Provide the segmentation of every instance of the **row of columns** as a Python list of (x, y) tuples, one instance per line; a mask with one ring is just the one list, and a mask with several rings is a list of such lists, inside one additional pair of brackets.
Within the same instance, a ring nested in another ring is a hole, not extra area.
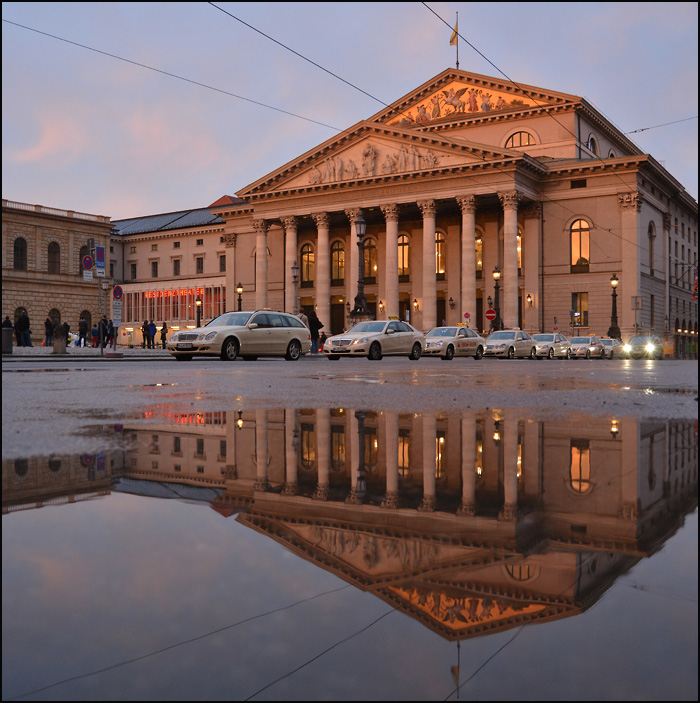
[[(498, 193), (504, 212), (504, 244), (500, 261), (503, 274), (503, 295), (501, 317), (506, 327), (515, 327), (518, 323), (518, 254), (517, 249), (519, 192)], [(422, 285), (422, 328), (428, 329), (437, 325), (437, 283), (435, 267), (435, 243), (437, 204), (435, 200), (417, 201), (423, 217), (421, 281)], [(464, 195), (456, 198), (462, 212), (461, 233), (461, 310), (476, 314), (476, 195)], [(399, 307), (398, 246), (399, 228), (399, 204), (392, 203), (379, 206), (386, 221), (385, 312), (387, 318), (398, 317)], [(315, 286), (317, 313), (321, 320), (329, 320), (331, 300), (330, 289), (331, 276), (330, 263), (330, 219), (327, 212), (312, 214), (317, 230)], [(296, 290), (292, 282), (292, 267), (298, 263), (298, 217), (291, 216), (281, 218), (285, 233), (285, 261), (284, 302), (286, 311), (294, 310)], [(355, 221), (361, 209), (357, 208), (344, 211), (351, 224), (351, 241), (346, 291), (347, 299), (352, 301), (357, 293), (357, 284), (353, 274), (359, 267), (359, 252), (354, 245), (356, 241)], [(268, 307), (268, 261), (265, 255), (256, 257), (256, 308)], [(267, 252), (268, 223), (264, 220), (253, 220), (256, 236), (256, 252)]]

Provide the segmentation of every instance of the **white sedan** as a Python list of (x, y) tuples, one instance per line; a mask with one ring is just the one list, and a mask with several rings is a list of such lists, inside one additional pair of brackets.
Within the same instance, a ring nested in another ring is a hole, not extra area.
[(473, 357), (478, 360), (483, 357), (486, 340), (471, 329), (465, 326), (458, 325), (453, 327), (437, 327), (429, 331), (426, 335), (426, 348), (424, 354), (429, 355), (438, 355), (444, 360), (450, 360), (455, 356), (466, 356)]
[(365, 356), (370, 360), (379, 360), (385, 355), (405, 355), (414, 360), (418, 360), (425, 349), (425, 342), (423, 334), (408, 323), (397, 320), (382, 321), (378, 320), (359, 323), (346, 332), (328, 338), (323, 346), (323, 352), (329, 360), (336, 360), (343, 356)]

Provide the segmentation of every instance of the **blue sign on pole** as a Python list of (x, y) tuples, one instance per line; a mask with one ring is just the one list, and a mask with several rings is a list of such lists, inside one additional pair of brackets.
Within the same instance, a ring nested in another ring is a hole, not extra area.
[(105, 247), (95, 247), (95, 260), (96, 272), (98, 276), (105, 277)]

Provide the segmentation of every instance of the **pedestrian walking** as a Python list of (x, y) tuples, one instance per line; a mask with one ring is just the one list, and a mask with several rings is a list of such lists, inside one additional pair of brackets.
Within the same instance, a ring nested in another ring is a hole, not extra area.
[(308, 320), (308, 324), (310, 332), (312, 346), (311, 349), (311, 354), (318, 354), (319, 350), (319, 332), (324, 326), (317, 316), (316, 312), (313, 308), (309, 313)]
[(165, 320), (160, 331), (160, 334), (162, 346), (163, 349), (166, 349), (167, 334), (168, 330), (167, 326)]
[(47, 317), (45, 321), (45, 331), (44, 346), (48, 347), (53, 345), (53, 322), (50, 317)]

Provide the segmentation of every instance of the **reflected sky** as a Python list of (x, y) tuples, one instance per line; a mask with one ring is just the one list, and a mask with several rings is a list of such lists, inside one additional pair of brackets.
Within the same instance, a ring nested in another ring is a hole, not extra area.
[(123, 438), (123, 448), (103, 455), (48, 457), (3, 462), (3, 700), (34, 691), (26, 700), (254, 700), (618, 699), (697, 699), (697, 439), (695, 423), (592, 419), (584, 423), (525, 422), (494, 411), (454, 415), (357, 412), (351, 409), (295, 411), (279, 409), (148, 418), (151, 424), (100, 428)]

